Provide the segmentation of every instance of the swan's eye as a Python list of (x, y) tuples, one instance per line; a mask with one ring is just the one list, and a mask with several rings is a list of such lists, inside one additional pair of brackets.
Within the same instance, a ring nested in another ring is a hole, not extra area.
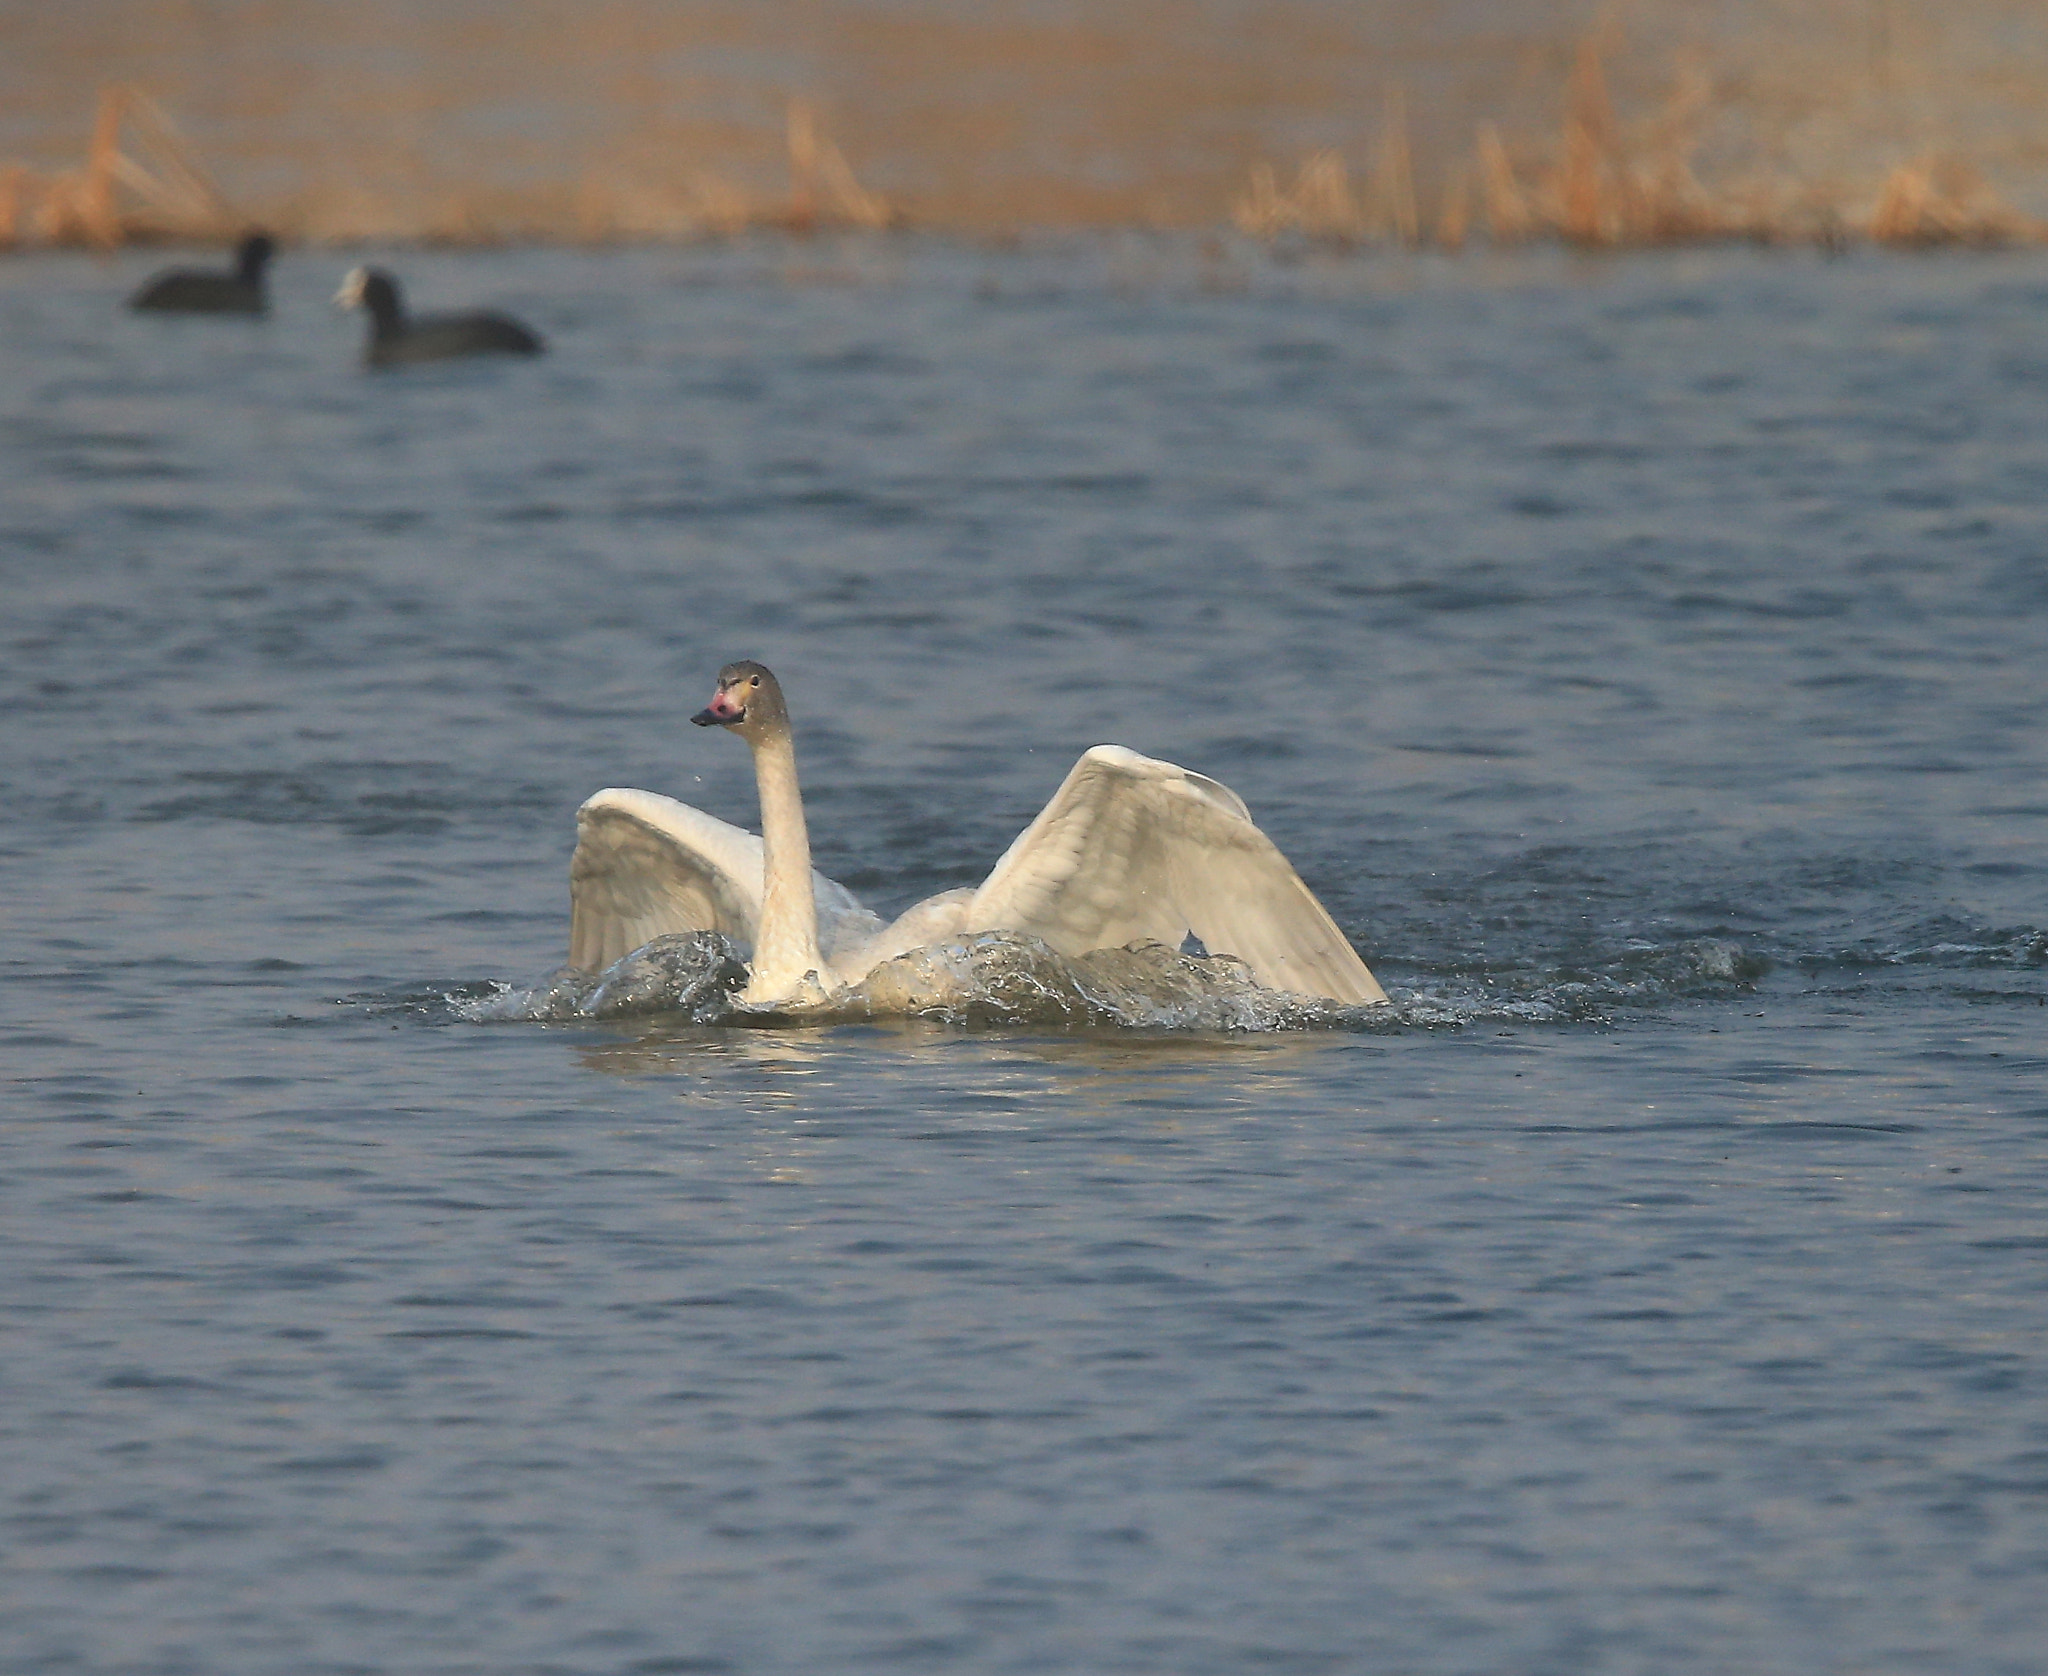
[(760, 684), (760, 678), (758, 675), (749, 678), (749, 686), (757, 688)]

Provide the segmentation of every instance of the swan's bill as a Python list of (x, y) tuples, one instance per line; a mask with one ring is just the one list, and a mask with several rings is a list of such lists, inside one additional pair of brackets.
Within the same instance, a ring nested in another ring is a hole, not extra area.
[(708, 705), (690, 718), (698, 726), (741, 726), (748, 720), (750, 702), (766, 695), (762, 693), (763, 677), (770, 675), (764, 666), (745, 660), (725, 667), (720, 671), (713, 697)]

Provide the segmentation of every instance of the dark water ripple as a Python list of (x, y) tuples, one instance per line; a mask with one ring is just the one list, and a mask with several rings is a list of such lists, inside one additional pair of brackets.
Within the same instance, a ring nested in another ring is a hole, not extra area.
[[(542, 362), (364, 377), (321, 258), (289, 256), (267, 325), (140, 320), (116, 308), (141, 260), (0, 263), (1, 1308), (0, 1628), (10, 1669), (130, 1675), (890, 1670), (2033, 1673), (2047, 1629), (2048, 763), (2041, 257), (1830, 262), (1748, 253), (1626, 261), (1287, 266), (1114, 242), (985, 253), (911, 243), (604, 255), (400, 253), (421, 301), (491, 300), (534, 318), (556, 347)], [(505, 1022), (561, 959), (572, 809), (600, 784), (647, 785), (750, 819), (744, 753), (683, 725), (717, 664), (743, 652), (777, 663), (796, 695), (820, 864), (884, 909), (979, 878), (1085, 745), (1112, 738), (1211, 772), (1242, 793), (1382, 974), (1397, 1004), (1368, 1019), (1199, 1012), (1120, 1030), (1099, 1010), (740, 1030), (667, 1004), (711, 969), (672, 965), (603, 1016)]]

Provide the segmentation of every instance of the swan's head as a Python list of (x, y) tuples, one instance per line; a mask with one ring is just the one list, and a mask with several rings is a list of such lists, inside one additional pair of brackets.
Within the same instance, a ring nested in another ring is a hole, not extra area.
[(711, 702), (690, 719), (698, 726), (726, 726), (749, 737), (768, 725), (787, 725), (788, 717), (781, 688), (772, 672), (757, 662), (745, 660), (725, 666), (719, 673)]

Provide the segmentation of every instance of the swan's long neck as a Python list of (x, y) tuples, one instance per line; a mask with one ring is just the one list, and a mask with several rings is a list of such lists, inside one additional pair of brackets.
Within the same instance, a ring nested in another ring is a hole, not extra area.
[(825, 975), (827, 970), (819, 948), (811, 858), (792, 737), (786, 728), (778, 728), (752, 742), (760, 804), (765, 871), (762, 903), (755, 939), (750, 980), (742, 999), (751, 1005), (770, 1005), (800, 994), (810, 974)]

